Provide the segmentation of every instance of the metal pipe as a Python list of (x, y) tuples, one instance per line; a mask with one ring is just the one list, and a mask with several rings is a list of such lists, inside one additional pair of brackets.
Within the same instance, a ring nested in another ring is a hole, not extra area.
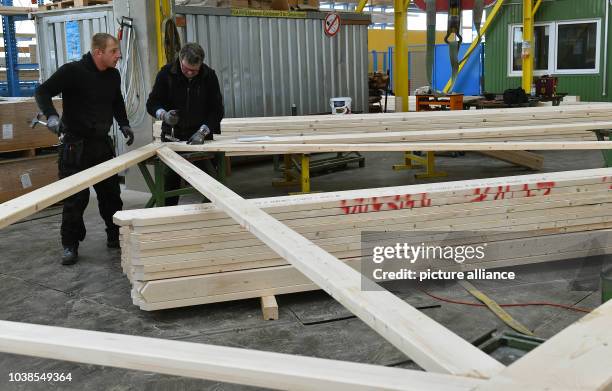
[(605, 15), (605, 24), (604, 53), (603, 60), (604, 58), (603, 69), (603, 73), (602, 77), (603, 81), (602, 90), (602, 96), (607, 96), (607, 65), (608, 47), (609, 25), (609, 0), (604, 0), (606, 10)]

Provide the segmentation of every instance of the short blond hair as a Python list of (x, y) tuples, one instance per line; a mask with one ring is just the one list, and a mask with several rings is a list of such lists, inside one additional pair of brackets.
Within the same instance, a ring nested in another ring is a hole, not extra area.
[(104, 51), (108, 45), (109, 40), (110, 40), (114, 41), (112, 42), (118, 44), (119, 42), (117, 38), (110, 34), (106, 33), (97, 33), (93, 35), (91, 42), (91, 50), (98, 49)]

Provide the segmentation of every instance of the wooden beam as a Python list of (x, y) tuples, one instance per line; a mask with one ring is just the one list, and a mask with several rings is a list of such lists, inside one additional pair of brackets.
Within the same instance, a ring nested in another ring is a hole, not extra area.
[(612, 300), (610, 300), (554, 336), (549, 340), (535, 349), (511, 365), (485, 385), (478, 388), (480, 390), (512, 390), (523, 389), (521, 385), (527, 384), (543, 389), (555, 390), (562, 388), (574, 390), (612, 390), (612, 334), (610, 326), (612, 322)]
[[(526, 147), (519, 150), (511, 151), (507, 150), (503, 151), (495, 151), (493, 152), (481, 150), (480, 153), (484, 155), (516, 165), (525, 167), (534, 170), (541, 170), (544, 163), (544, 158), (540, 155), (526, 151), (527, 150), (541, 150), (537, 148)], [(558, 148), (564, 150), (571, 149), (575, 146), (584, 144), (581, 141), (576, 143), (571, 143), (569, 149), (567, 146)]]
[(171, 168), (233, 218), (361, 319), (424, 369), (430, 371), (480, 378), (488, 378), (505, 368), (501, 364), (397, 297), (386, 291), (370, 291), (362, 290), (362, 276), (357, 272), (334, 257), (273, 218), (212, 178), (168, 148), (162, 148), (157, 151), (159, 157)]
[(263, 318), (265, 320), (279, 320), (279, 312), (278, 305), (276, 299), (274, 295), (270, 295), (268, 296), (263, 296), (260, 298)]
[(149, 144), (98, 165), (14, 199), (0, 204), (0, 228), (5, 227), (17, 221), (41, 210), (113, 175), (155, 155), (155, 151), (162, 145)]
[(263, 153), (306, 153), (329, 152), (345, 152), (358, 151), (362, 152), (405, 151), (415, 150), (422, 151), (495, 151), (490, 153), (484, 153), (488, 156), (495, 157), (508, 162), (521, 165), (526, 165), (530, 168), (538, 169), (542, 164), (536, 163), (542, 159), (529, 152), (519, 155), (512, 153), (501, 154), (496, 152), (498, 151), (553, 150), (603, 150), (612, 149), (612, 141), (556, 142), (519, 142), (508, 141), (504, 142), (491, 142), (455, 143), (451, 142), (435, 143), (416, 142), (410, 143), (396, 142), (382, 143), (359, 143), (341, 144), (337, 143), (321, 144), (292, 144), (238, 143), (213, 143), (201, 145), (189, 145), (182, 143), (169, 143), (168, 147), (177, 152), (192, 152), (196, 151), (215, 152), (235, 152), (256, 154)]
[(438, 374), (430, 374), (419, 371), (284, 354), (195, 343), (160, 339), (4, 321), (0, 321), (0, 351), (7, 353), (151, 372), (276, 389), (309, 390), (426, 390), (467, 391), (485, 382), (482, 380)]
[(19, 16), (24, 15), (26, 16), (31, 13), (34, 12), (38, 11), (38, 8), (28, 7), (5, 6), (0, 6), (0, 15), (5, 16)]

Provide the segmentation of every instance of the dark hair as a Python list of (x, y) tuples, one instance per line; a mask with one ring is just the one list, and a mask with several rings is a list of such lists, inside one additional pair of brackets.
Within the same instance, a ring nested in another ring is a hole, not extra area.
[(108, 45), (108, 41), (111, 40), (115, 43), (118, 43), (118, 40), (112, 35), (105, 33), (97, 33), (93, 35), (91, 42), (91, 50), (98, 49), (102, 50), (104, 51)]
[(204, 61), (205, 55), (203, 48), (199, 44), (195, 43), (186, 43), (181, 49), (179, 53), (179, 58), (181, 61), (184, 60), (191, 65), (200, 65)]

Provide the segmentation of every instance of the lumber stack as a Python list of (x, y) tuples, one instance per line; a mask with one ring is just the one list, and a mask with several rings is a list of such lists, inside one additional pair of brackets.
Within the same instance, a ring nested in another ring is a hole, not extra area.
[[(612, 105), (604, 103), (594, 103), (574, 106), (440, 112), (413, 112), (409, 113), (305, 116), (292, 117), (241, 118), (225, 119), (222, 123), (222, 135), (215, 137), (216, 141), (208, 145), (188, 148), (179, 145), (177, 151), (223, 151), (227, 156), (353, 151), (407, 151), (411, 150), (430, 151), (476, 151), (488, 156), (513, 164), (536, 170), (543, 166), (543, 158), (529, 151), (534, 150), (593, 149), (608, 148), (610, 146), (587, 144), (597, 139), (591, 130), (612, 128)], [(158, 122), (154, 127), (154, 135), (159, 135), (162, 127)], [(304, 144), (324, 144), (305, 148)], [(526, 142), (537, 144), (511, 145)]]
[[(501, 256), (495, 259), (444, 266), (449, 270), (467, 270), (475, 268), (491, 268), (573, 258), (612, 252), (612, 244), (600, 237), (612, 233), (612, 168), (535, 175), (328, 193), (250, 200), (257, 206), (339, 259), (358, 269), (361, 261), (361, 234), (365, 231), (390, 232), (404, 231), (418, 240), (428, 240), (433, 232), (467, 232), (457, 238), (457, 244), (484, 241)], [(114, 221), (121, 226), (122, 266), (133, 287), (132, 292), (134, 303), (144, 310), (152, 310), (310, 290), (319, 288), (263, 244), (249, 232), (211, 204), (203, 204), (118, 212)], [(422, 263), (414, 267), (425, 270), (433, 265)]]
[[(612, 120), (612, 104), (602, 103), (593, 103), (586, 105), (483, 110), (473, 110), (442, 112), (421, 112), (369, 114), (299, 116), (247, 118), (231, 118), (222, 120), (222, 136), (217, 136), (216, 139), (234, 138), (248, 136), (298, 136), (322, 134), (391, 132), (408, 131), (423, 131), (449, 129), (493, 128), (498, 127), (561, 124)], [(590, 134), (582, 132), (559, 134), (565, 139), (593, 139)], [(548, 141), (550, 134), (539, 135), (534, 133), (530, 139)]]

